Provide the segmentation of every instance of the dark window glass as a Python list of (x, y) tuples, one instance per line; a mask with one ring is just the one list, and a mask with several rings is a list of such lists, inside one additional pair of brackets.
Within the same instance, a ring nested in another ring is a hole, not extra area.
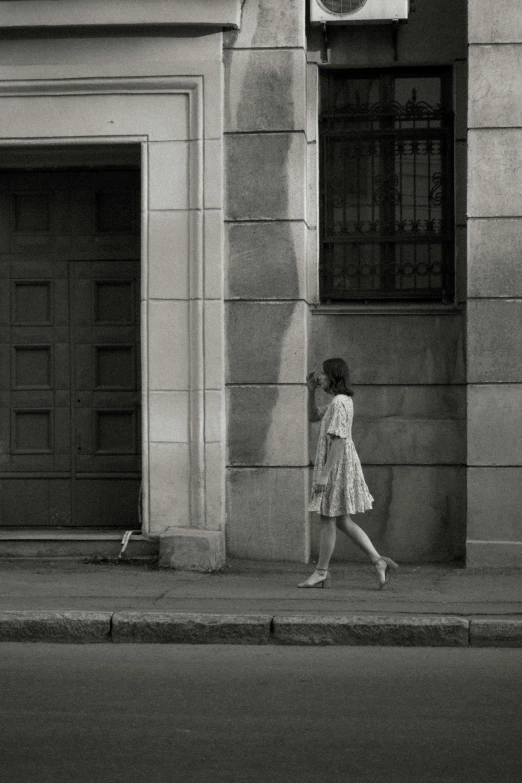
[(369, 71), (357, 72), (325, 69), (322, 73), (320, 124), (321, 164), (321, 251), (320, 272), (322, 301), (427, 299), (450, 302), (454, 292), (453, 143), (453, 120), (450, 71), (438, 69)]

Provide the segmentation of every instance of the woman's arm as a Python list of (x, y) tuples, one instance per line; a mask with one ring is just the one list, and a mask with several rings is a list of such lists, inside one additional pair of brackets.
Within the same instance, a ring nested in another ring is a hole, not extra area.
[(308, 396), (308, 420), (311, 422), (316, 422), (321, 420), (321, 416), (318, 410), (315, 399), (315, 393), (318, 386), (318, 382), (313, 371), (307, 376)]
[(314, 487), (320, 491), (325, 488), (330, 474), (339, 462), (343, 452), (345, 444), (345, 438), (330, 435), (331, 440), (331, 444), (328, 452), (328, 456), (325, 465), (314, 483)]

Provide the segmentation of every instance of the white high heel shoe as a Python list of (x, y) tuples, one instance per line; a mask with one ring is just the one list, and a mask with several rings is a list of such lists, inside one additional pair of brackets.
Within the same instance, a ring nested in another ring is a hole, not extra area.
[[(390, 558), (386, 557), (378, 557), (380, 558), (373, 563), (378, 573), (379, 577), (379, 583), (378, 590), (380, 590), (386, 585), (389, 580), (390, 576), (390, 568), (397, 570), (399, 567), (397, 563)], [(384, 562), (384, 568), (381, 566)]]
[(308, 579), (298, 585), (299, 588), (330, 588), (331, 585), (331, 581), (329, 573), (327, 569), (316, 569)]

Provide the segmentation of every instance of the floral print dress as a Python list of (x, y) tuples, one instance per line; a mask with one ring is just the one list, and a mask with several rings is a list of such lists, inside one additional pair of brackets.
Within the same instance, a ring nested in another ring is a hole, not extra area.
[(338, 463), (330, 473), (325, 490), (321, 492), (312, 489), (308, 510), (330, 517), (363, 512), (372, 508), (373, 500), (365, 481), (359, 459), (352, 438), (352, 427), (354, 411), (352, 398), (346, 395), (338, 394), (325, 409), (319, 409), (319, 413), (322, 417), (321, 428), (317, 448), (313, 479), (313, 483), (325, 465), (333, 439), (329, 436), (336, 436), (344, 439), (344, 448)]

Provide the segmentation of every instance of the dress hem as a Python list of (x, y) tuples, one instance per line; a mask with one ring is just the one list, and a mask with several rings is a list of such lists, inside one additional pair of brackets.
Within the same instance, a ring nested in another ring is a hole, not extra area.
[(315, 498), (311, 500), (308, 505), (308, 511), (312, 513), (316, 513), (323, 516), (332, 517), (342, 516), (348, 514), (358, 514), (373, 510), (374, 499), (372, 497), (365, 506), (349, 509), (343, 510), (335, 513), (335, 514), (324, 512), (320, 509), (313, 507)]

